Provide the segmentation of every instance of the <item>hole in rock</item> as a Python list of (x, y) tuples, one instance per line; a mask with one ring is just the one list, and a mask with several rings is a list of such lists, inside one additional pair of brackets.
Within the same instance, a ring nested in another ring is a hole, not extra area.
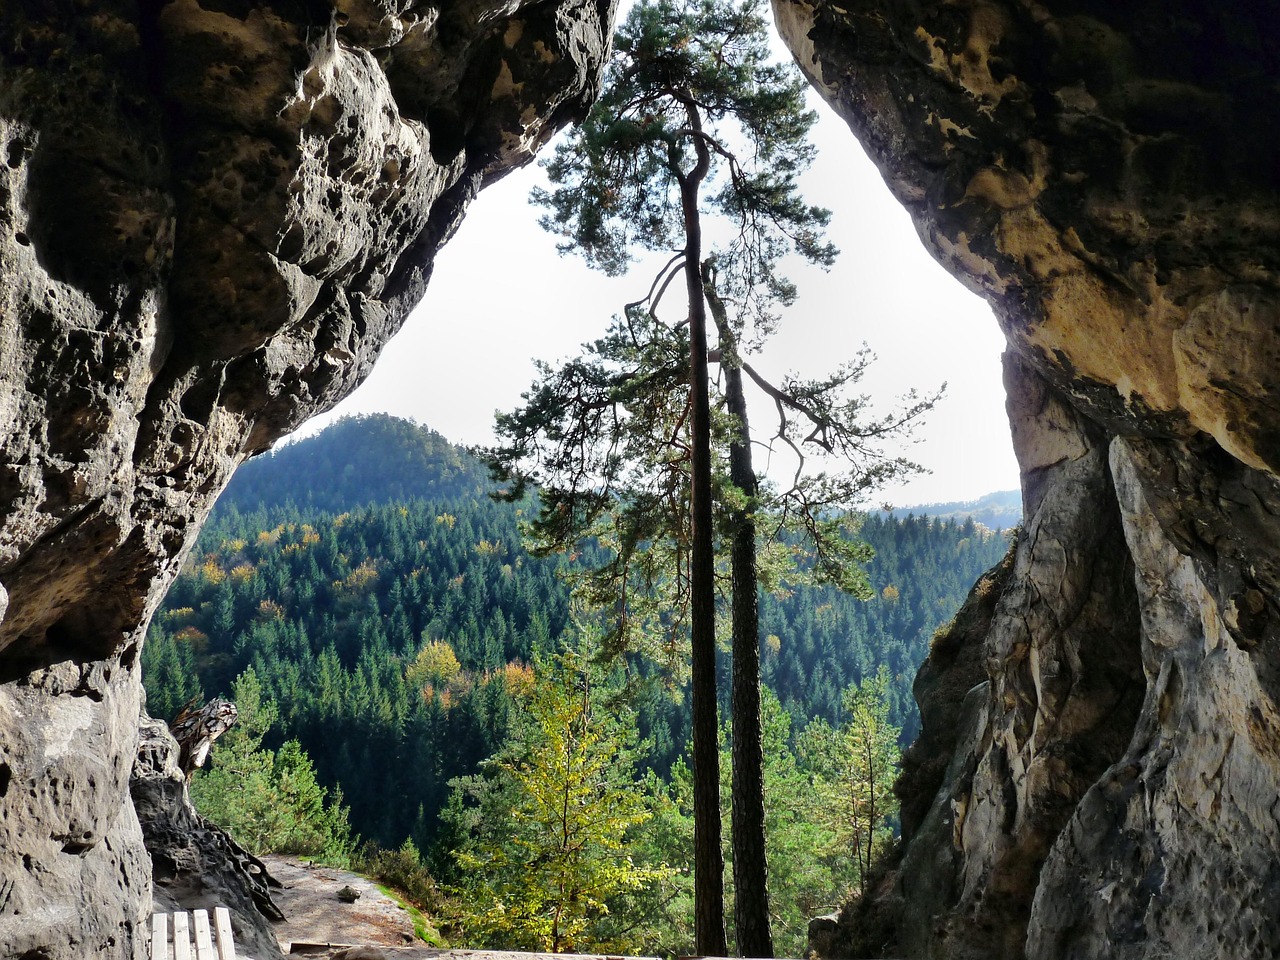
[[(522, 554), (513, 515), (499, 536), (487, 502), (411, 466), (421, 445), (485, 441), (495, 406), (511, 411), (529, 382), (529, 357), (559, 358), (602, 336), (610, 315), (645, 294), (665, 256), (638, 266), (630, 278), (610, 279), (560, 256), (525, 199), (537, 169), (533, 165), (481, 194), (438, 259), (418, 324), (411, 320), (347, 412), (388, 411), (432, 425), (444, 438), (430, 439), (409, 425), (352, 424), (345, 434), (246, 464), (223, 496), (208, 529), (219, 529), (233, 503), (241, 520), (195, 551), (142, 649), (151, 713), (169, 719), (194, 693), (237, 697), (233, 686), (252, 663), (264, 699), (284, 713), (310, 710), (324, 695), (327, 723), (278, 735), (296, 737), (326, 782), (340, 782), (352, 819), (396, 851), (412, 830), (419, 851), (439, 835), (434, 823), (448, 799), (448, 780), (473, 774), (490, 745), (469, 748), (508, 694), (535, 682), (531, 653), (568, 638), (567, 601), (553, 576), (529, 578), (536, 559)], [(805, 199), (833, 208), (849, 195), (844, 224), (866, 224), (868, 237), (832, 236), (846, 252), (832, 273), (797, 274), (796, 312), (782, 316), (775, 379), (798, 366), (806, 375), (827, 376), (871, 338), (885, 366), (896, 351), (897, 371), (873, 384), (888, 406), (904, 386), (931, 390), (950, 379), (957, 415), (937, 429), (957, 461), (976, 468), (1004, 458), (1005, 471), (892, 498), (905, 504), (965, 500), (1018, 484), (1009, 452), (976, 448), (978, 434), (1000, 434), (1006, 423), (998, 357), (1005, 343), (988, 309), (933, 263), (895, 200), (868, 215), (868, 195), (888, 196), (878, 173), (867, 163), (852, 187), (847, 129), (837, 128), (828, 188)], [(955, 579), (947, 610), (931, 590), (944, 578), (923, 562), (892, 581), (877, 582), (872, 607), (885, 626), (872, 635), (846, 627), (844, 606), (799, 615), (770, 606), (775, 646), (764, 651), (769, 683), (792, 703), (797, 717), (837, 719), (842, 688), (882, 664), (903, 681), (896, 698), (910, 710), (910, 682), (935, 627), (950, 617), (980, 573), (1004, 557), (1006, 541), (975, 526), (951, 539), (948, 558), (988, 551)], [(328, 358), (341, 376), (363, 360), (353, 329), (385, 325), (378, 303), (346, 309), (341, 295), (334, 311), (314, 309), (318, 363), (301, 354), (279, 358), (306, 371), (317, 396), (329, 390)], [(657, 696), (644, 719), (667, 751), (654, 766), (673, 764), (687, 741), (683, 698)], [(435, 160), (453, 161), (467, 134), (456, 116), (440, 110), (428, 119)], [(427, 238), (387, 269), (392, 290), (422, 283), (430, 242)], [(246, 493), (269, 488), (274, 504), (296, 506), (257, 527), (240, 522), (261, 510)], [(680, 351), (681, 283), (673, 283), (660, 311), (673, 325), (672, 353)], [(355, 703), (387, 703), (388, 724), (371, 733)], [(960, 384), (969, 369), (982, 371), (988, 402), (979, 404)], [(409, 797), (408, 819), (422, 809), (421, 824), (387, 815), (388, 796)], [(441, 455), (448, 476), (466, 475), (471, 463), (449, 449)], [(324, 250), (314, 269), (338, 252), (319, 232), (306, 251)], [(401, 502), (369, 505), (373, 489), (398, 488)], [(213, 406), (183, 399), (183, 412), (203, 423)], [(302, 256), (300, 229), (280, 241), (280, 252)], [(319, 662), (333, 681), (329, 691), (307, 685)], [(765, 429), (773, 404), (755, 397), (751, 412)], [(912, 454), (942, 475), (946, 453)], [(902, 544), (930, 534), (919, 522), (901, 529)], [(466, 504), (422, 506), (435, 489)], [(223, 744), (219, 742), (198, 782), (211, 783)], [(353, 284), (369, 286), (375, 266), (367, 260)], [(435, 395), (411, 411), (397, 397)], [(674, 394), (687, 396), (682, 375), (670, 374)], [(444, 533), (456, 524), (456, 544), (444, 547)], [(888, 538), (882, 556), (903, 552)], [(865, 650), (865, 666), (846, 657)], [(157, 879), (170, 868), (155, 858)], [(326, 517), (302, 512), (309, 503)]]

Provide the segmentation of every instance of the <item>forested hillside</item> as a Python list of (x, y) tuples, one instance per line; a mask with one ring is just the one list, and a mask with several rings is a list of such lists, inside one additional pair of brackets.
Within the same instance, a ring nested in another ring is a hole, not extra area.
[[(151, 713), (168, 718), (191, 696), (229, 695), (233, 680), (250, 667), (280, 714), (267, 742), (297, 738), (326, 786), (340, 786), (356, 832), (392, 848), (410, 835), (422, 850), (431, 847), (453, 778), (471, 774), (504, 744), (513, 695), (529, 688), (535, 653), (551, 656), (570, 619), (568, 591), (556, 572), (573, 558), (537, 559), (520, 547), (521, 507), (490, 501), (484, 470), (472, 457), (429, 430), (388, 416), (352, 418), (242, 468), (221, 501), (154, 623), (143, 658)], [(951, 616), (972, 583), (1005, 553), (1004, 538), (974, 523), (870, 517), (861, 532), (878, 554), (869, 569), (876, 597), (861, 603), (827, 588), (802, 587), (762, 598), (763, 680), (777, 693), (795, 736), (814, 716), (837, 722), (844, 688), (888, 668), (890, 715), (910, 739), (918, 725), (909, 686), (935, 628)], [(682, 691), (661, 682), (654, 668), (628, 663), (629, 693), (644, 739), (639, 763), (665, 777), (687, 747), (688, 728)]]
[(382, 415), (369, 417), (346, 417), (330, 425), (321, 436), (291, 443), (242, 465), (219, 500), (213, 519), (220, 519), (233, 511), (272, 511), (291, 505), (301, 509), (338, 513), (365, 505), (399, 503), (417, 499), (438, 501), (460, 497), (476, 498), (489, 487), (487, 469), (473, 457), (432, 430), (403, 419)]

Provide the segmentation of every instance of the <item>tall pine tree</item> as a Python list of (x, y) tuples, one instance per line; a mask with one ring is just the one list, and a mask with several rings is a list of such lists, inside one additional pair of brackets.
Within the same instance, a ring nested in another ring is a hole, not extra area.
[[(502, 443), (490, 454), (500, 476), (539, 482), (544, 508), (533, 528), (546, 548), (566, 547), (594, 533), (616, 550), (591, 587), (618, 614), (619, 633), (645, 619), (632, 589), (637, 583), (678, 599), (658, 617), (670, 625), (687, 608), (692, 673), (697, 951), (707, 955), (725, 953), (716, 735), (714, 500), (732, 548), (734, 672), (733, 831), (737, 948), (747, 956), (771, 956), (760, 744), (756, 541), (760, 500), (751, 460), (743, 372), (772, 400), (778, 413), (774, 438), (804, 457), (806, 447), (853, 458), (857, 468), (835, 479), (818, 473), (773, 496), (780, 522), (799, 518), (814, 537), (816, 566), (865, 590), (865, 579), (848, 571), (867, 552), (834, 529), (831, 511), (913, 464), (880, 454), (878, 439), (902, 429), (932, 403), (923, 399), (880, 421), (866, 422), (861, 402), (844, 395), (866, 364), (864, 359), (821, 381), (771, 384), (743, 359), (774, 328), (776, 308), (794, 300), (795, 288), (778, 270), (783, 255), (793, 252), (826, 267), (836, 252), (822, 237), (829, 213), (802, 201), (796, 180), (814, 154), (807, 135), (816, 117), (804, 107), (804, 83), (793, 66), (769, 63), (767, 26), (756, 0), (660, 0), (635, 6), (617, 35), (602, 97), (585, 122), (546, 165), (554, 188), (534, 196), (552, 212), (542, 221), (593, 266), (613, 275), (625, 271), (635, 248), (677, 251), (641, 301), (629, 305), (602, 340), (557, 372), (545, 365), (523, 408), (497, 422)], [(658, 316), (663, 297), (681, 277), (686, 294), (684, 317), (668, 322)], [(702, 236), (707, 217), (728, 225), (724, 244), (705, 245)], [(713, 442), (729, 452), (729, 478), (714, 482)], [(709, 364), (719, 363), (725, 382), (721, 403), (711, 405)], [(717, 334), (717, 349), (708, 348), (708, 314)]]

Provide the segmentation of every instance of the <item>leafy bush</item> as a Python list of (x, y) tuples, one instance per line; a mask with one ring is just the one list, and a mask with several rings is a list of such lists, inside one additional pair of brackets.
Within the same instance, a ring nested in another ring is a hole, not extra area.
[(352, 868), (394, 891), (392, 895), (399, 894), (408, 902), (403, 904), (413, 918), (415, 933), (419, 939), (438, 947), (446, 947), (447, 943), (427, 917), (456, 917), (460, 908), (446, 897), (429, 871), (412, 840), (406, 840), (398, 850), (388, 850), (371, 841), (361, 845), (352, 857)]
[(352, 857), (352, 868), (379, 882), (394, 888), (419, 907), (435, 916), (448, 912), (449, 903), (425, 864), (418, 850), (411, 840), (406, 840), (399, 849), (389, 850), (372, 841), (362, 844)]

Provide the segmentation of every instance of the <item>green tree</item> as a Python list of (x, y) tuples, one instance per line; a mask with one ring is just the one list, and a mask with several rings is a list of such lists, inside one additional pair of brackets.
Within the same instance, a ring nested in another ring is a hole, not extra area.
[[(837, 533), (832, 511), (914, 465), (879, 453), (878, 441), (905, 428), (932, 403), (915, 398), (899, 413), (868, 423), (862, 402), (845, 394), (865, 366), (865, 357), (824, 380), (769, 383), (743, 358), (774, 329), (777, 307), (792, 302), (796, 289), (778, 270), (789, 251), (827, 267), (836, 251), (821, 238), (829, 214), (801, 200), (797, 180), (814, 153), (806, 138), (815, 116), (804, 108), (804, 83), (793, 65), (770, 64), (766, 23), (755, 0), (658, 0), (634, 6), (616, 37), (604, 93), (586, 121), (546, 165), (555, 189), (534, 194), (551, 211), (542, 223), (566, 238), (561, 249), (581, 252), (589, 264), (613, 275), (626, 270), (634, 248), (679, 251), (655, 279), (646, 298), (630, 305), (602, 339), (557, 372), (544, 366), (522, 409), (497, 421), (502, 444), (489, 454), (499, 476), (539, 482), (543, 507), (534, 530), (545, 546), (562, 548), (595, 534), (616, 551), (589, 588), (618, 614), (619, 632), (648, 619), (630, 587), (636, 582), (680, 601), (662, 604), (659, 621), (674, 627), (687, 605), (691, 649), (698, 952), (724, 952), (715, 704), (715, 595), (713, 502), (718, 502), (732, 570), (733, 704), (735, 727), (732, 798), (737, 940), (748, 955), (770, 956), (761, 762), (756, 548), (762, 504), (750, 453), (744, 373), (778, 410), (775, 439), (805, 457), (808, 449), (853, 459), (856, 468), (836, 477), (797, 470), (795, 483), (769, 499), (780, 524), (800, 519), (815, 539), (815, 567), (866, 590), (865, 579), (850, 573), (850, 560), (866, 559), (866, 551)], [(676, 323), (659, 320), (658, 307), (671, 285), (683, 277), (688, 311)], [(728, 240), (704, 255), (703, 230), (706, 217), (726, 223)], [(716, 406), (711, 405), (709, 365), (718, 362), (725, 386)], [(728, 477), (713, 478), (713, 440), (728, 457)], [(708, 315), (714, 324), (718, 348), (708, 349)]]
[(239, 712), (238, 723), (215, 744), (210, 768), (196, 773), (190, 787), (192, 803), (205, 816), (225, 829), (253, 854), (288, 853), (311, 856), (339, 865), (347, 863), (352, 849), (351, 833), (340, 791), (327, 803), (325, 789), (316, 782), (314, 767), (296, 740), (287, 741), (277, 752), (263, 747), (263, 740), (279, 716), (275, 702), (264, 698), (256, 673), (250, 667), (233, 683), (233, 697)]
[(189, 644), (180, 642), (158, 626), (152, 626), (143, 649), (142, 658), (143, 673), (147, 678), (147, 710), (153, 716), (172, 721), (186, 704), (194, 700), (203, 700), (203, 694), (192, 649)]
[(479, 800), (482, 817), (468, 821), (465, 804), (460, 800), (450, 805), (455, 822), (476, 832), (454, 851), (462, 878), (461, 900), (472, 907), (466, 923), (468, 937), (484, 945), (550, 952), (624, 950), (626, 945), (608, 939), (616, 931), (603, 923), (615, 898), (659, 881), (669, 873), (668, 868), (634, 863), (627, 834), (650, 818), (650, 812), (634, 771), (634, 725), (622, 710), (601, 709), (598, 672), (576, 653), (567, 651), (537, 665), (535, 683), (515, 723), (511, 742), (488, 762), (489, 784), (483, 787), (474, 778), (457, 786)]
[[(815, 814), (811, 775), (796, 755), (790, 717), (770, 690), (763, 690), (761, 700), (765, 792), (769, 800), (766, 812), (766, 832), (770, 870), (770, 896), (775, 944), (781, 956), (802, 956), (805, 952), (808, 920), (839, 902), (843, 888), (838, 876), (838, 866), (826, 855), (834, 836)], [(732, 729), (724, 739), (732, 741)]]
[(652, 815), (634, 831), (631, 845), (636, 862), (664, 864), (670, 868), (658, 881), (621, 897), (611, 915), (611, 924), (626, 930), (637, 951), (645, 955), (675, 957), (690, 955), (694, 946), (692, 862), (693, 833), (692, 802), (693, 789), (691, 772), (682, 758), (673, 763), (668, 779), (664, 781), (651, 771), (646, 774), (644, 785)]
[(893, 842), (893, 827), (899, 808), (893, 789), (901, 753), (898, 744), (900, 730), (889, 721), (890, 674), (882, 667), (875, 677), (850, 686), (843, 695), (844, 722), (835, 730), (821, 720), (810, 724), (803, 737), (803, 750), (814, 773), (814, 815), (835, 837), (831, 855), (856, 864), (858, 893), (864, 895), (871, 869)]

